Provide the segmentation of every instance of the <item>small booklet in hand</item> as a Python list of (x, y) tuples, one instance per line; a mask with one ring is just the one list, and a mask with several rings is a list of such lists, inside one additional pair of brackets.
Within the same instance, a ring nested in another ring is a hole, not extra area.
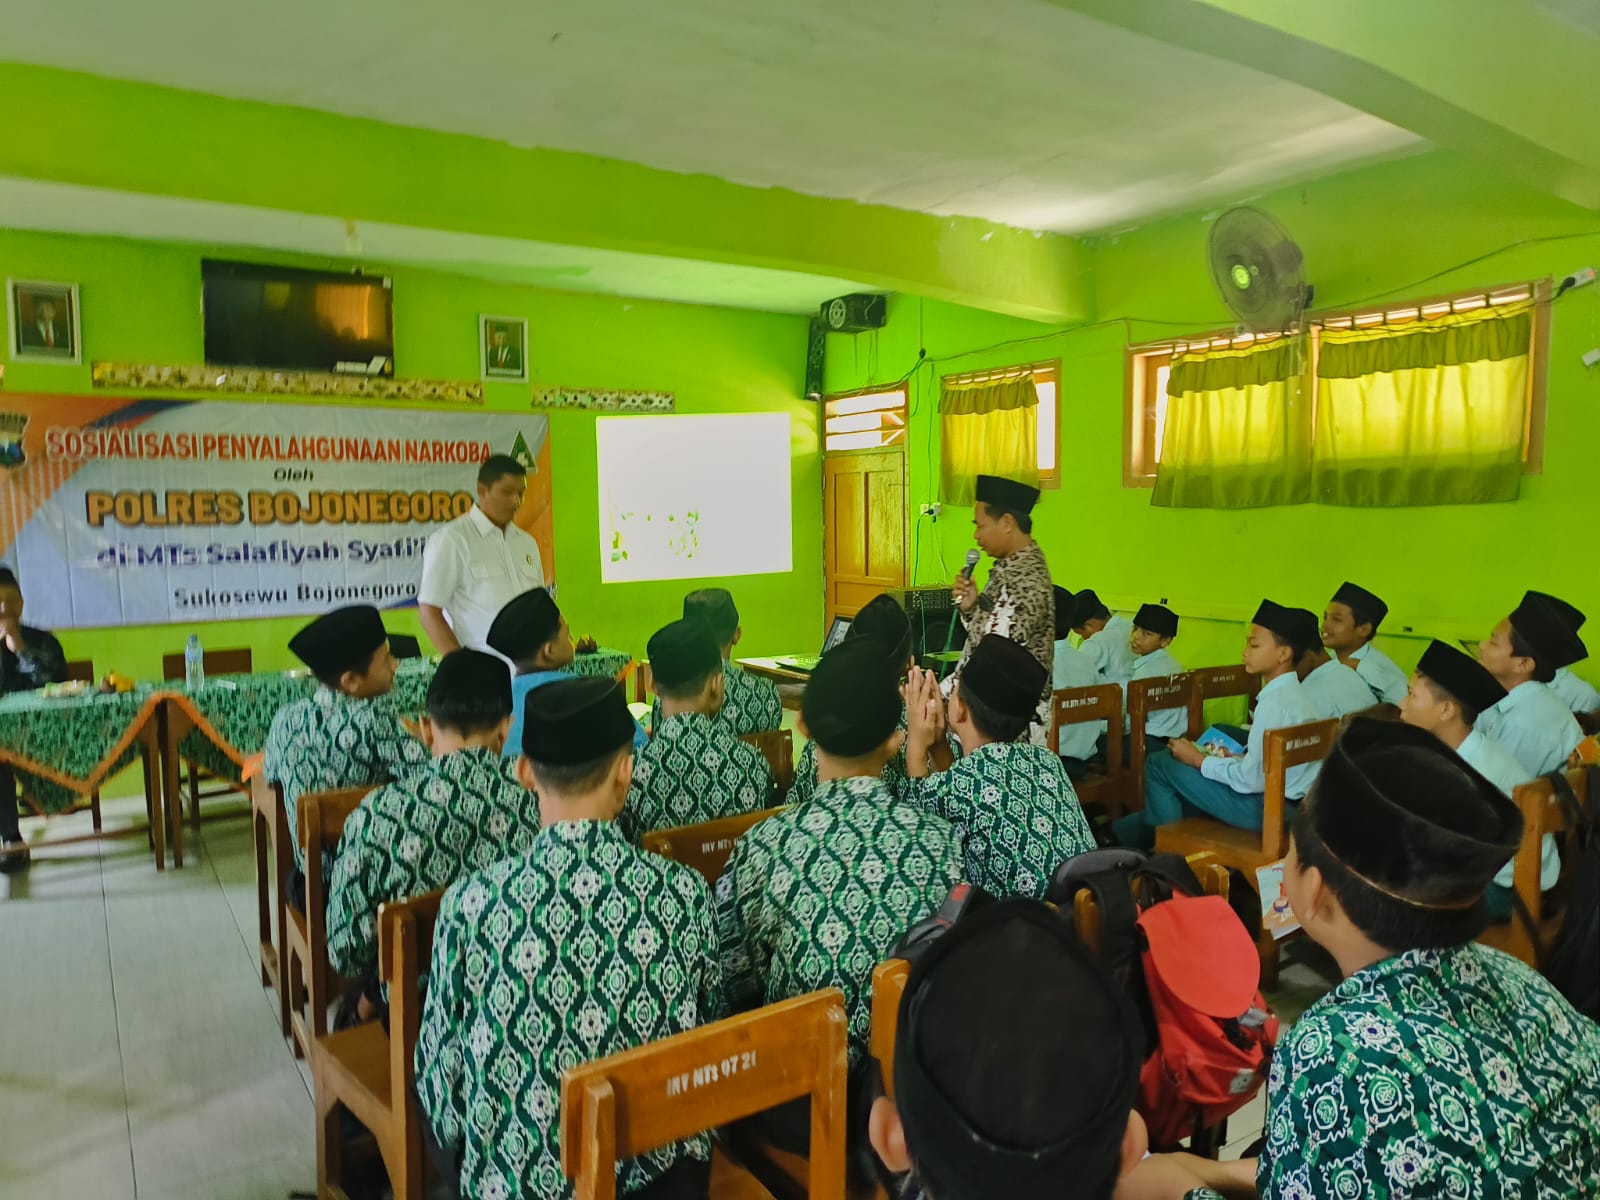
[(1234, 737), (1215, 726), (1208, 728), (1196, 741), (1196, 746), (1207, 754), (1215, 756), (1234, 756), (1243, 755), (1246, 751), (1246, 747), (1238, 742)]

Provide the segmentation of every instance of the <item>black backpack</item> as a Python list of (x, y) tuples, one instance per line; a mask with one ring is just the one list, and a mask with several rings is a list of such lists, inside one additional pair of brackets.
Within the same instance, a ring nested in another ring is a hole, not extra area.
[(1568, 873), (1566, 904), (1560, 927), (1548, 947), (1544, 946), (1539, 932), (1521, 899), (1513, 893), (1514, 907), (1535, 948), (1539, 970), (1578, 1011), (1593, 1020), (1600, 1020), (1600, 788), (1596, 782), (1596, 772), (1592, 767), (1584, 772), (1583, 797), (1576, 794), (1563, 771), (1546, 774), (1565, 813), (1569, 835), (1568, 846), (1578, 860)]

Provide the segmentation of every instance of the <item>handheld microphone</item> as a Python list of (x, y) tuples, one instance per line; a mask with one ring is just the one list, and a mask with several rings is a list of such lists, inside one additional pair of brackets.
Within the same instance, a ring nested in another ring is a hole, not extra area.
[(965, 559), (965, 564), (961, 574), (963, 578), (970, 580), (981, 558), (981, 552), (976, 548), (970, 548), (967, 552)]

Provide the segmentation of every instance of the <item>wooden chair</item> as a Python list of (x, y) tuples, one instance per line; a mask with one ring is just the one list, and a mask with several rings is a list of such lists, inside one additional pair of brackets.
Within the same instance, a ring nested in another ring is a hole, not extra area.
[(795, 773), (795, 763), (792, 731), (782, 729), (742, 735), (740, 739), (761, 751), (771, 767), (778, 800), (786, 796), (793, 782)]
[(1188, 711), (1187, 736), (1194, 738), (1204, 730), (1196, 725), (1195, 682), (1193, 674), (1183, 673), (1171, 676), (1132, 680), (1128, 685), (1129, 762), (1128, 775), (1125, 787), (1125, 806), (1130, 811), (1142, 809), (1144, 794), (1144, 773), (1147, 750), (1146, 724), (1151, 713), (1181, 707)]
[[(1260, 832), (1236, 828), (1209, 817), (1190, 817), (1156, 829), (1156, 851), (1183, 854), (1212, 853), (1224, 868), (1238, 871), (1253, 881), (1256, 868), (1282, 860), (1286, 851), (1286, 778), (1288, 769), (1325, 759), (1338, 734), (1338, 721), (1330, 719), (1268, 731), (1265, 735), (1263, 825)], [(1270, 931), (1258, 928), (1256, 932), (1263, 963), (1263, 986), (1275, 986), (1279, 946)]]
[[(186, 776), (190, 807), (190, 828), (198, 836), (200, 826), (199, 799), (248, 792), (248, 787), (242, 782), (222, 779), (186, 758), (182, 760)], [(202, 652), (203, 666), (207, 677), (235, 674), (249, 674), (253, 669), (253, 657), (250, 648), (237, 648)], [(185, 655), (179, 652), (164, 654), (162, 659), (163, 681), (182, 681), (186, 674)], [(217, 782), (218, 786), (202, 790), (201, 783), (208, 780)]]
[(1207, 724), (1204, 714), (1204, 705), (1207, 701), (1234, 696), (1246, 697), (1247, 703), (1252, 703), (1261, 686), (1259, 676), (1247, 673), (1241, 664), (1197, 668), (1189, 673), (1194, 679), (1194, 692), (1190, 713), (1190, 728), (1198, 733), (1203, 732)]
[(811, 1096), (811, 1124), (807, 1195), (813, 1200), (843, 1200), (845, 1195), (846, 1083), (846, 1020), (842, 993), (832, 988), (782, 1002), (571, 1069), (561, 1077), (559, 1125), (562, 1169), (574, 1183), (575, 1200), (615, 1200), (615, 1163), (807, 1095)]
[[(68, 660), (65, 664), (65, 680), (69, 682), (85, 682), (93, 685), (97, 679), (92, 659)], [(89, 805), (93, 831), (96, 835), (102, 832), (103, 826), (100, 789), (96, 789), (91, 795)]]
[(287, 993), (291, 1031), (297, 1052), (309, 1056), (313, 1041), (327, 1033), (327, 1011), (336, 996), (339, 982), (328, 961), (326, 916), (327, 884), (323, 872), (322, 855), (336, 846), (346, 820), (372, 788), (356, 787), (304, 794), (297, 800), (298, 838), (304, 860), (305, 910), (298, 909), (284, 896), (284, 937), (279, 957), (282, 986)]
[(900, 1004), (909, 975), (910, 965), (905, 959), (893, 958), (880, 963), (874, 970), (871, 987), (871, 1026), (869, 1038), (869, 1052), (879, 1062), (887, 1096), (892, 1100), (894, 1095), (893, 1066)]
[(259, 945), (258, 954), (262, 985), (273, 989), (279, 1000), (281, 1031), (285, 1038), (292, 1038), (288, 993), (281, 969), (280, 942), (285, 922), (288, 877), (293, 868), (286, 837), (280, 838), (280, 827), (286, 831), (287, 819), (283, 803), (281, 786), (267, 781), (259, 770), (251, 779), (251, 832), (255, 871)]
[(341, 1110), (347, 1111), (370, 1132), (386, 1168), (394, 1200), (421, 1200), (424, 1171), (421, 1131), (411, 1098), (415, 1049), (419, 1034), (422, 1005), (419, 981), (428, 969), (436, 920), (444, 889), (403, 901), (384, 903), (379, 910), (379, 976), (388, 988), (389, 1016), (387, 1033), (381, 1022), (373, 1021), (316, 1038), (311, 1057), (317, 1119), (318, 1200), (344, 1196), (340, 1183), (342, 1161)]
[[(1509, 922), (1492, 926), (1477, 940), (1500, 949), (1538, 969), (1564, 918), (1564, 884), (1581, 857), (1569, 845), (1562, 857), (1562, 876), (1551, 890), (1551, 904), (1546, 904), (1546, 892), (1541, 887), (1542, 844), (1545, 834), (1564, 839), (1574, 832), (1569, 826), (1566, 810), (1548, 779), (1542, 777), (1516, 787), (1513, 797), (1524, 818), (1523, 837), (1513, 861), (1513, 888), (1532, 921), (1532, 930), (1515, 911)], [(1580, 802), (1587, 792), (1589, 766), (1566, 769), (1565, 776)]]
[(649, 703), (654, 697), (653, 677), (650, 665), (646, 660), (637, 663), (634, 672), (634, 703)]
[(644, 834), (641, 839), (642, 849), (694, 868), (714, 886), (730, 856), (737, 841), (753, 825), (787, 810), (787, 805), (747, 813), (703, 823), (660, 830)]
[(1059, 755), (1059, 729), (1063, 725), (1102, 721), (1108, 726), (1104, 768), (1073, 782), (1075, 791), (1082, 803), (1098, 802), (1114, 818), (1121, 815), (1124, 807), (1123, 728), (1122, 690), (1115, 684), (1103, 684), (1057, 691), (1053, 694), (1052, 719), (1049, 740), (1050, 749)]

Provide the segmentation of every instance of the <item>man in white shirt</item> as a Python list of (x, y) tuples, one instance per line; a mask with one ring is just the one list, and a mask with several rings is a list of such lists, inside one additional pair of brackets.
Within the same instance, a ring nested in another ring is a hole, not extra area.
[(1070, 622), (1072, 629), (1081, 639), (1080, 648), (1094, 661), (1100, 676), (1099, 682), (1115, 683), (1124, 688), (1132, 676), (1135, 657), (1130, 645), (1134, 625), (1123, 616), (1111, 613), (1092, 588), (1075, 593)]
[[(1565, 702), (1575, 715), (1600, 711), (1600, 691), (1587, 681), (1573, 674), (1567, 666), (1559, 667), (1549, 687)], [(1578, 634), (1586, 621), (1585, 612), (1551, 594), (1529, 591), (1526, 596), (1541, 596), (1557, 609), (1574, 634)]]
[(1582, 731), (1570, 709), (1549, 687), (1557, 669), (1586, 657), (1585, 647), (1555, 604), (1539, 593), (1528, 593), (1510, 616), (1498, 624), (1490, 636), (1479, 644), (1479, 660), (1509, 694), (1480, 717), (1477, 728), (1506, 748), (1533, 777), (1562, 768), (1582, 737)]
[(1372, 642), (1389, 610), (1385, 602), (1367, 589), (1347, 581), (1340, 586), (1326, 607), (1321, 630), (1323, 644), (1342, 663), (1354, 669), (1380, 702), (1398, 705), (1407, 693), (1407, 675)]
[(1311, 700), (1318, 719), (1337, 719), (1372, 708), (1378, 702), (1373, 691), (1354, 669), (1329, 655), (1320, 640), (1317, 618), (1310, 610), (1294, 609), (1293, 614), (1306, 628), (1305, 643), (1309, 648), (1298, 664), (1298, 674), (1305, 692)]
[[(1480, 730), (1480, 716), (1507, 698), (1505, 688), (1478, 662), (1457, 648), (1435, 639), (1423, 653), (1401, 706), (1401, 720), (1432, 732), (1509, 798), (1517, 787), (1535, 777), (1510, 752)], [(1509, 919), (1511, 908), (1510, 891), (1513, 881), (1513, 862), (1506, 863), (1485, 895), (1491, 912), (1499, 920)], [(1555, 885), (1560, 871), (1559, 847), (1554, 835), (1546, 835), (1541, 846), (1541, 889), (1547, 889)]]
[[(1130, 679), (1166, 678), (1183, 673), (1183, 666), (1168, 649), (1178, 631), (1179, 621), (1178, 615), (1164, 605), (1146, 603), (1137, 611), (1129, 644), (1134, 657)], [(1151, 712), (1146, 719), (1147, 752), (1164, 748), (1170, 739), (1186, 736), (1188, 725), (1188, 708), (1167, 708)], [(1122, 685), (1125, 714), (1129, 711), (1127, 683)], [(1131, 717), (1125, 716), (1125, 730), (1131, 734)]]
[(526, 492), (525, 467), (508, 455), (493, 455), (482, 464), (478, 473), (477, 503), (471, 510), (437, 530), (425, 545), (418, 601), (420, 624), (441, 655), (460, 648), (487, 649), (488, 628), (507, 602), (529, 590), (546, 586), (539, 546), (533, 537), (513, 522)]
[[(1058, 585), (1053, 585), (1054, 623), (1055, 639), (1053, 649), (1052, 692), (1096, 685), (1101, 682), (1094, 660), (1070, 642), (1070, 621), (1073, 593)], [(1058, 752), (1070, 776), (1080, 778), (1089, 773), (1099, 740), (1107, 732), (1105, 721), (1061, 725), (1058, 729)]]

